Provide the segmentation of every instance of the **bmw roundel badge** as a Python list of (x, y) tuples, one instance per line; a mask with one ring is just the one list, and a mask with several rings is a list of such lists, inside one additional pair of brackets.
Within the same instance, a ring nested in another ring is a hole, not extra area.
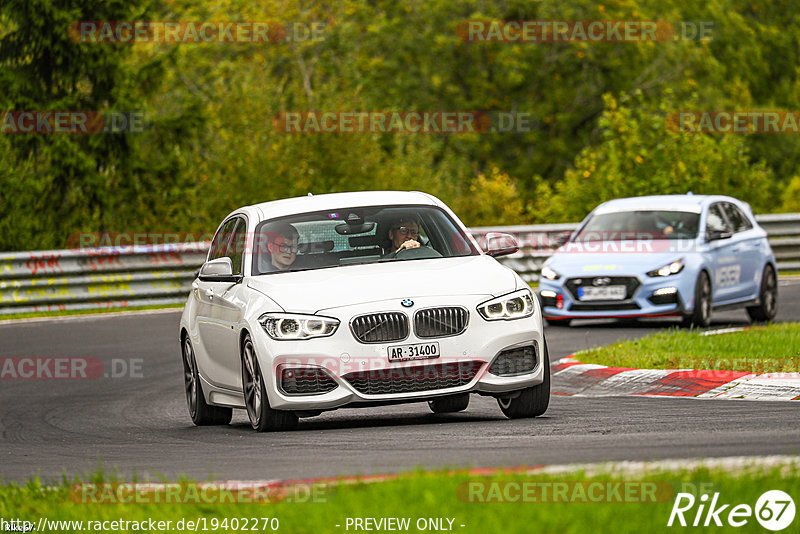
[(413, 306), (414, 304), (413, 300), (409, 299), (405, 299), (401, 301), (401, 305), (408, 308)]

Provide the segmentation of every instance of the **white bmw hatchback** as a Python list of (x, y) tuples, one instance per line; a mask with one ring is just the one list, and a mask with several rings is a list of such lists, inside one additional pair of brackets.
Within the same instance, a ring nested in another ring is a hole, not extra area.
[(549, 363), (539, 304), (526, 283), (514, 272), (492, 257), (518, 250), (513, 237), (505, 234), (489, 234), (485, 253), (452, 211), (437, 198), (421, 192), (356, 192), (292, 198), (243, 207), (230, 214), (219, 226), (184, 309), (180, 332), (187, 404), (196, 425), (229, 424), (233, 408), (246, 409), (253, 428), (259, 431), (294, 428), (299, 417), (310, 417), (331, 409), (426, 401), (435, 414), (466, 410), (472, 393), (494, 396), (507, 418), (534, 417), (546, 412), (550, 395)]

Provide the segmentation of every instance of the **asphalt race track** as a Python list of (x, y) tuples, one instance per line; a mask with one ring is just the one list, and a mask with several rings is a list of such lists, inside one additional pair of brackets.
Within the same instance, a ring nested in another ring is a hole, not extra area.
[[(425, 404), (336, 411), (301, 421), (298, 431), (257, 434), (251, 430), (244, 411), (235, 411), (231, 426), (194, 428), (185, 404), (177, 333), (178, 311), (140, 315), (75, 318), (0, 325), (0, 357), (88, 357), (103, 360), (105, 373), (126, 375), (86, 380), (0, 379), (0, 480), (22, 480), (37, 474), (49, 479), (94, 473), (102, 463), (104, 471), (116, 470), (120, 475), (159, 480), (162, 476), (245, 480), (312, 477), (404, 471), (414, 467), (534, 465), (576, 462), (800, 453), (800, 403), (731, 401), (676, 398), (582, 398), (554, 396), (546, 416), (532, 420), (506, 421), (493, 399), (474, 396), (467, 412), (448, 416), (433, 416)], [(650, 333), (670, 322), (621, 325), (605, 321), (581, 322), (572, 327), (546, 329), (553, 360), (581, 349)], [(800, 280), (781, 280), (778, 320), (800, 320)], [(744, 311), (715, 313), (713, 327), (748, 324)]]

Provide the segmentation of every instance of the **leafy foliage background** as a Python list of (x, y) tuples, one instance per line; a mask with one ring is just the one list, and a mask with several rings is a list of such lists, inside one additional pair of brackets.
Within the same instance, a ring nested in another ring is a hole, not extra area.
[[(70, 135), (0, 134), (0, 250), (59, 249), (74, 232), (209, 232), (237, 206), (290, 196), (352, 190), (383, 189), (423, 190), (441, 197), (470, 225), (577, 221), (600, 201), (619, 196), (683, 192), (731, 194), (750, 202), (756, 212), (800, 211), (800, 135), (716, 135), (680, 133), (666, 129), (666, 115), (678, 110), (800, 110), (800, 15), (790, 0), (684, 2), (680, 0), (546, 0), (420, 1), (148, 0), (7, 0), (0, 5), (0, 110), (144, 110), (150, 127), (138, 134)], [(530, 132), (450, 135), (428, 134), (281, 134), (271, 120), (279, 111), (318, 110), (474, 110), (527, 112), (535, 118)], [(325, 22), (324, 40), (287, 43), (142, 44), (128, 45), (76, 43), (68, 37), (68, 24), (80, 20), (152, 20)], [(712, 39), (632, 43), (485, 43), (461, 41), (456, 27), (467, 19), (713, 21)]]

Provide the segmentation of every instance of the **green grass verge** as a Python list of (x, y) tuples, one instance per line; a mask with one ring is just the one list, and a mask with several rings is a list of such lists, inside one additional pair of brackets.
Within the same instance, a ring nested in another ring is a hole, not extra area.
[(53, 317), (60, 317), (82, 315), (88, 315), (132, 311), (150, 310), (159, 309), (182, 309), (184, 304), (165, 304), (163, 305), (135, 306), (115, 308), (89, 309), (83, 310), (71, 310), (51, 311), (35, 312), (15, 314), (0, 314), (0, 321), (32, 318)]
[(682, 368), (741, 371), (758, 373), (771, 372), (800, 372), (800, 323), (781, 323), (765, 326), (757, 326), (743, 331), (712, 335), (702, 335), (702, 331), (674, 329), (664, 330), (636, 340), (629, 340), (577, 354), (577, 358), (582, 362), (609, 366), (654, 369), (673, 369)]
[[(769, 490), (782, 490), (797, 500), (800, 495), (800, 469), (796, 463), (777, 467), (748, 469), (735, 473), (705, 468), (615, 475), (607, 474), (588, 476), (580, 472), (555, 475), (506, 474), (483, 477), (462, 472), (412, 473), (387, 482), (316, 486), (314, 498), (309, 491), (296, 491), (293, 497), (277, 503), (170, 503), (84, 504), (66, 482), (52, 489), (44, 488), (37, 479), (24, 485), (0, 485), (0, 517), (26, 520), (38, 525), (39, 519), (83, 521), (85, 533), (89, 521), (172, 521), (163, 532), (177, 532), (176, 523), (184, 518), (183, 531), (190, 531), (184, 521), (203, 521), (197, 531), (242, 531), (245, 518), (249, 520), (248, 531), (254, 526), (251, 518), (257, 518), (258, 531), (270, 532), (262, 518), (278, 518), (279, 532), (302, 533), (339, 533), (356, 531), (347, 522), (348, 518), (409, 518), (409, 532), (418, 532), (417, 521), (426, 518), (445, 518), (442, 525), (449, 526), (447, 519), (452, 519), (452, 531), (466, 533), (515, 533), (664, 532), (678, 492), (692, 493), (698, 497), (697, 504), (683, 515), (690, 526), (696, 514), (700, 495), (719, 493), (719, 504), (731, 504), (720, 518), (724, 523), (732, 506), (745, 503), (753, 509), (761, 494)], [(765, 532), (754, 516), (738, 532)], [(81, 532), (74, 525), (57, 528), (50, 524), (50, 532)], [(730, 532), (731, 526), (703, 528), (703, 532)], [(797, 532), (799, 518), (785, 532)], [(109, 531), (137, 531), (129, 525), (127, 529), (117, 528)], [(237, 519), (238, 528), (233, 528), (233, 518)], [(220, 527), (227, 518), (226, 528)]]

